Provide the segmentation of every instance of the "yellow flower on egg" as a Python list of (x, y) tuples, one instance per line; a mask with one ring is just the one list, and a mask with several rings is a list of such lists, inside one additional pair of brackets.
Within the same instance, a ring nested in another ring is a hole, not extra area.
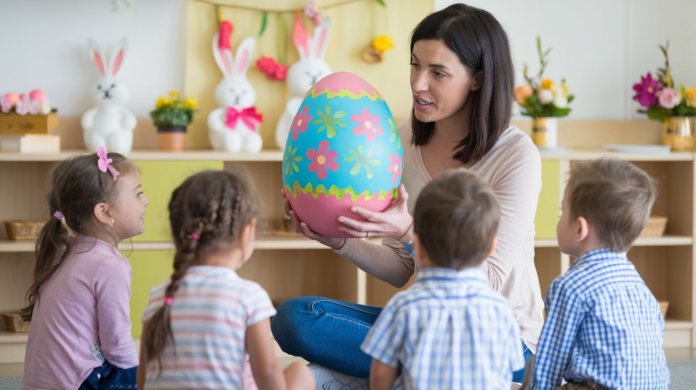
[(381, 52), (385, 52), (393, 48), (394, 43), (391, 37), (386, 35), (384, 35), (374, 39), (372, 42), (373, 47), (379, 51)]
[(552, 80), (547, 78), (545, 79), (543, 79), (541, 85), (541, 89), (553, 89), (554, 84)]
[(184, 102), (184, 106), (185, 108), (194, 109), (196, 108), (198, 103), (198, 99), (197, 98), (192, 96), (187, 96)]

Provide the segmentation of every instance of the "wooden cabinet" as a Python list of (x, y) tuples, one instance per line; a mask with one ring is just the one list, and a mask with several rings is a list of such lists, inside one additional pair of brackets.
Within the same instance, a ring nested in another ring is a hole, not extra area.
[[(671, 302), (665, 328), (665, 347), (692, 347), (694, 315), (694, 154), (643, 155), (572, 151), (568, 153), (541, 153), (543, 186), (535, 221), (537, 234), (535, 261), (544, 297), (551, 280), (567, 270), (573, 259), (560, 253), (555, 238), (555, 226), (561, 211), (560, 205), (567, 173), (575, 161), (609, 156), (630, 161), (647, 171), (659, 181), (659, 198), (652, 213), (669, 217), (665, 237), (639, 238), (628, 255), (657, 299)], [(246, 169), (253, 181), (264, 207), (262, 218), (269, 220), (282, 217), (281, 187), (282, 151), (265, 150), (258, 154), (237, 154), (209, 151), (187, 151), (180, 154), (141, 150), (127, 156), (141, 168), (144, 191), (152, 202), (147, 211), (145, 234), (121, 245), (121, 251), (130, 260), (133, 270), (131, 310), (134, 337), (140, 337), (140, 319), (150, 288), (162, 282), (170, 274), (174, 247), (170, 242), (166, 205), (173, 189), (190, 174), (205, 169)], [(243, 277), (257, 282), (267, 290), (275, 304), (299, 296), (321, 296), (381, 307), (398, 290), (368, 275), (320, 244), (301, 237), (278, 237), (261, 227), (253, 258), (238, 273)], [(0, 221), (18, 219), (47, 219), (48, 208), (44, 198), (49, 189), (47, 177), (52, 164), (85, 151), (66, 151), (59, 154), (43, 155), (0, 153)], [(18, 310), (25, 305), (25, 294), (31, 284), (34, 264), (34, 243), (8, 241), (4, 228), (0, 227), (0, 311)], [(23, 362), (27, 335), (8, 333), (0, 323), (0, 363)], [(649, 143), (646, 138), (659, 136), (659, 129), (646, 128), (644, 122), (620, 122), (622, 128), (637, 127), (636, 134), (643, 134), (635, 143)], [(605, 122), (588, 122), (583, 125), (601, 129), (613, 143), (630, 143), (630, 137), (605, 130), (613, 128)], [(559, 140), (573, 146), (573, 141), (561, 132)], [(376, 244), (380, 239), (369, 239)], [(577, 140), (578, 145), (588, 147)]]

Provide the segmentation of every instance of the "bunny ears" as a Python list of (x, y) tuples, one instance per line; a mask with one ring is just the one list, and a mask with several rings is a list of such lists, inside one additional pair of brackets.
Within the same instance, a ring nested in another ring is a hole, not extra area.
[(327, 48), (331, 30), (331, 20), (328, 16), (324, 18), (320, 25), (315, 28), (313, 36), (311, 38), (303, 23), (300, 12), (296, 11), (293, 29), (293, 43), (297, 48), (300, 55), (301, 59), (320, 59), (324, 57)]
[(237, 49), (235, 57), (233, 57), (229, 41), (229, 37), (232, 31), (232, 27), (229, 22), (225, 21), (221, 24), (220, 32), (215, 34), (212, 41), (212, 49), (215, 60), (225, 77), (238, 76), (244, 77), (250, 65), (255, 47), (255, 39), (252, 37), (248, 37), (243, 40)]
[(125, 37), (118, 42), (111, 59), (107, 66), (103, 53), (98, 44), (94, 41), (90, 39), (88, 42), (89, 57), (95, 69), (101, 78), (112, 77), (116, 76), (120, 70), (127, 50), (127, 41)]

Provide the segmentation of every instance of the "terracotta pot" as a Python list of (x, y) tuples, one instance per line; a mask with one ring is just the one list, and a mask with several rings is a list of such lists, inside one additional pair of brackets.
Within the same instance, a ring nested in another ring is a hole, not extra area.
[(158, 138), (159, 150), (164, 151), (170, 151), (181, 152), (185, 150), (186, 138), (186, 126), (158, 126)]
[(696, 122), (696, 117), (676, 116), (671, 116), (663, 122), (663, 126), (662, 137), (664, 145), (669, 145), (672, 151), (692, 151), (694, 148), (694, 137)]

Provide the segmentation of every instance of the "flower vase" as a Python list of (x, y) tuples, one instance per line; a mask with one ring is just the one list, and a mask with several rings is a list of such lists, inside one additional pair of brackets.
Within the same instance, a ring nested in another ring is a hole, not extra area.
[(164, 151), (168, 151), (181, 152), (185, 150), (186, 138), (186, 132), (187, 128), (184, 126), (157, 126), (159, 150)]
[(553, 148), (557, 148), (557, 118), (553, 117), (539, 117), (537, 118), (533, 118), (532, 125), (532, 140), (537, 147)]
[(664, 120), (663, 124), (662, 137), (663, 145), (669, 145), (672, 151), (693, 151), (694, 145), (694, 140), (696, 121), (696, 117), (690, 116), (672, 116)]

